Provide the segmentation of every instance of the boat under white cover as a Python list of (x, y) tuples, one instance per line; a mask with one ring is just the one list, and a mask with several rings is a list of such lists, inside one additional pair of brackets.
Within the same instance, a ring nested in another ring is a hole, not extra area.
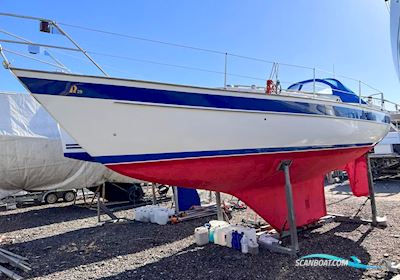
[(69, 189), (96, 186), (106, 181), (127, 182), (132, 182), (132, 179), (113, 172), (99, 164), (64, 158), (57, 122), (28, 94), (9, 94), (1, 93), (0, 98), (0, 199), (22, 190), (33, 191), (59, 189)]

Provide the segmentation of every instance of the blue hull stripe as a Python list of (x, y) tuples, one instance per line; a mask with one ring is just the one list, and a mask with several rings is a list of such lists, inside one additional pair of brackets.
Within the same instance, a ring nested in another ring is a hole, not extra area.
[(79, 160), (92, 162), (96, 162), (96, 160), (87, 153), (85, 152), (77, 152), (75, 153), (64, 153), (64, 155), (65, 157), (74, 159)]
[(69, 149), (74, 150), (79, 149), (83, 149), (79, 146), (67, 146), (64, 148), (68, 150)]
[(219, 156), (231, 156), (253, 154), (278, 153), (279, 152), (294, 152), (318, 150), (324, 150), (343, 148), (354, 148), (358, 147), (371, 146), (373, 143), (364, 143), (362, 144), (348, 144), (338, 145), (316, 146), (291, 147), (277, 148), (269, 148), (247, 149), (228, 150), (206, 151), (184, 152), (169, 153), (153, 154), (131, 155), (109, 156), (102, 156), (94, 157), (95, 161), (105, 164), (110, 164), (140, 162), (150, 161), (167, 160), (172, 160), (190, 158), (195, 158)]
[[(241, 110), (269, 112), (333, 116), (354, 119), (358, 119), (374, 121), (385, 123), (390, 123), (390, 117), (386, 114), (378, 112), (332, 105), (314, 104), (305, 102), (263, 99), (247, 97), (215, 95), (211, 94), (187, 93), (166, 90), (162, 90), (120, 86), (102, 84), (82, 83), (21, 77), (19, 77), (22, 83), (26, 85), (30, 91), (35, 94), (61, 95), (66, 96), (106, 99), (162, 104), (185, 106), (192, 106), (210, 108)], [(79, 93), (72, 94), (68, 93), (73, 85)]]

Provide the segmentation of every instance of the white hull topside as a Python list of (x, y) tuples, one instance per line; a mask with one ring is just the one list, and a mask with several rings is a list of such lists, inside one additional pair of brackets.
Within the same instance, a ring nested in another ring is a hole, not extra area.
[[(324, 147), (353, 147), (357, 145), (374, 145), (386, 135), (390, 125), (386, 122), (326, 115), (293, 113), (187, 106), (134, 101), (106, 98), (85, 97), (85, 87), (83, 86), (83, 94), (67, 94), (63, 95), (32, 92), (34, 96), (75, 140), (93, 157), (179, 153), (252, 149), (257, 150), (278, 148), (299, 147), (309, 147), (317, 149), (324, 149)], [(196, 94), (243, 97), (249, 97), (253, 99), (278, 100), (285, 102), (302, 102), (329, 107), (336, 106), (351, 110), (363, 110), (382, 115), (381, 111), (371, 109), (365, 105), (351, 105), (344, 103), (318, 99), (304, 98), (294, 96), (254, 94), (215, 89), (209, 89), (105, 78), (13, 69), (17, 77), (62, 81), (67, 81), (79, 88), (83, 83), (136, 88), (156, 89), (186, 93), (195, 92)], [(25, 83), (29, 91), (33, 90)]]

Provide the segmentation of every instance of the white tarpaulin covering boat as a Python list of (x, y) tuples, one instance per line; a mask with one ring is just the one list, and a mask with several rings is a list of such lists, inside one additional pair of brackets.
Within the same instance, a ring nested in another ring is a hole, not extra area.
[(0, 94), (0, 199), (22, 190), (31, 191), (38, 190), (67, 189), (87, 187), (98, 185), (105, 181), (132, 182), (133, 179), (120, 175), (99, 164), (64, 158), (58, 125), (51, 116), (28, 94)]

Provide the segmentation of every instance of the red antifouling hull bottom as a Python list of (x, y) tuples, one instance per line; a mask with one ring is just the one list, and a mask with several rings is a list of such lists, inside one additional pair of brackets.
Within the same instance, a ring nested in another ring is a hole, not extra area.
[[(110, 169), (133, 178), (170, 185), (217, 191), (233, 195), (244, 202), (278, 231), (288, 228), (284, 173), (277, 168), (282, 160), (293, 160), (290, 169), (290, 174), (293, 191), (295, 213), (297, 226), (303, 226), (316, 221), (327, 213), (324, 194), (324, 175), (333, 170), (342, 169), (346, 164), (354, 162), (368, 152), (370, 146), (361, 148), (335, 149), (314, 151), (238, 156), (168, 160), (155, 162), (127, 163), (108, 165)], [(365, 191), (365, 184), (360, 183), (357, 190), (359, 194), (368, 195)], [(353, 173), (361, 177), (366, 175), (365, 170)], [(355, 163), (346, 169), (356, 168), (361, 165)]]

